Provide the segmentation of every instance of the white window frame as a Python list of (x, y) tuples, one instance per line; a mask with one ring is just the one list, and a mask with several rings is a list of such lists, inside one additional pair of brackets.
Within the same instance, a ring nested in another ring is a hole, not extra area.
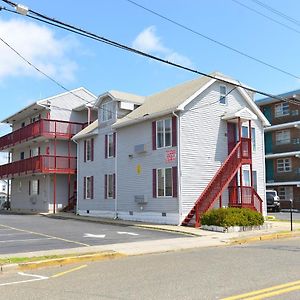
[[(172, 147), (172, 120), (171, 118), (167, 118), (165, 119), (164, 119), (156, 121), (156, 143), (157, 147), (155, 148), (160, 149)], [(163, 142), (161, 148), (159, 145), (159, 137), (158, 139), (159, 134), (158, 127), (158, 123), (159, 123), (162, 122), (163, 126)], [(166, 145), (166, 134), (167, 136), (166, 127), (166, 122), (169, 121), (170, 123), (170, 145)]]
[(92, 149), (92, 144), (91, 139), (86, 139), (86, 150), (85, 148), (86, 152), (86, 161), (91, 161), (92, 150), (91, 147)]
[[(114, 174), (107, 174), (107, 180), (106, 185), (107, 189), (106, 191), (107, 199), (114, 199)], [(111, 191), (111, 196), (110, 194)], [(111, 182), (110, 181), (111, 178)], [(109, 184), (111, 183), (111, 185)]]
[(289, 105), (290, 104), (286, 102), (282, 102), (282, 103), (275, 104), (275, 117), (279, 117), (286, 116), (290, 114)]
[(104, 102), (100, 107), (100, 112), (101, 120), (102, 122), (106, 122), (113, 119), (114, 115), (114, 101)]
[(220, 85), (219, 88), (220, 97), (219, 98), (219, 103), (222, 105), (227, 105), (227, 87), (224, 85)]
[[(172, 198), (173, 196), (173, 169), (171, 168), (161, 168), (156, 170), (156, 192), (157, 198)], [(166, 182), (166, 170), (170, 170), (171, 172), (171, 195), (166, 195), (166, 191), (167, 187)], [(163, 195), (159, 195), (159, 174), (160, 170), (162, 172), (163, 184)]]
[(92, 176), (87, 176), (86, 179), (85, 185), (86, 183), (85, 190), (85, 199), (89, 200), (93, 198), (91, 198), (92, 194)]
[(280, 145), (289, 144), (291, 143), (291, 137), (290, 130), (288, 129), (284, 130), (276, 131), (275, 134), (275, 141), (276, 145)]
[(278, 187), (278, 196), (279, 196), (281, 200), (288, 200), (293, 199), (293, 187), (291, 186), (287, 186), (285, 187)]
[(242, 171), (243, 185), (244, 186), (251, 186), (251, 182), (250, 171), (249, 169), (245, 169)]
[(277, 172), (280, 173), (284, 173), (291, 172), (292, 170), (292, 163), (291, 158), (284, 158), (282, 159), (277, 159)]
[[(107, 158), (111, 158), (114, 157), (114, 134), (112, 133), (107, 135)], [(111, 152), (110, 150), (111, 148)]]
[(31, 182), (31, 195), (38, 195), (39, 185), (39, 180), (37, 179), (32, 179)]

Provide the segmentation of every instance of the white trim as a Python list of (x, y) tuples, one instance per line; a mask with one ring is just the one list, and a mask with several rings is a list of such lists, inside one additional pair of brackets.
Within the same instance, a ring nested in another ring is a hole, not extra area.
[[(156, 121), (156, 149), (161, 149), (168, 148), (172, 147), (172, 118), (170, 117), (166, 117), (168, 118), (161, 119)], [(163, 121), (163, 145), (162, 147), (158, 147), (158, 128), (157, 123), (161, 121), (162, 123)], [(165, 122), (166, 120), (170, 120), (170, 145), (168, 146), (164, 145), (166, 144), (166, 137), (165, 139), (166, 134), (166, 130)]]
[[(174, 198), (173, 193), (173, 168), (171, 167), (167, 167), (165, 168), (157, 168), (156, 171), (156, 197), (159, 198)], [(164, 194), (163, 196), (159, 196), (158, 193), (158, 172), (159, 170), (163, 170), (164, 186)], [(166, 169), (170, 169), (171, 171), (171, 176), (172, 192), (171, 190), (172, 195), (170, 196), (166, 196)]]
[(300, 181), (291, 181), (287, 182), (268, 182), (267, 181), (266, 186), (279, 186), (283, 185), (281, 186), (290, 185), (296, 185), (296, 186), (300, 185)]
[(278, 130), (292, 128), (299, 128), (300, 124), (300, 121), (294, 121), (296, 122), (292, 122), (280, 124), (271, 126), (267, 128), (265, 128), (265, 132), (273, 131)]
[(281, 153), (269, 154), (265, 155), (266, 160), (267, 159), (278, 158), (290, 157), (294, 156), (296, 157), (300, 157), (300, 151), (294, 151), (292, 152), (285, 152)]

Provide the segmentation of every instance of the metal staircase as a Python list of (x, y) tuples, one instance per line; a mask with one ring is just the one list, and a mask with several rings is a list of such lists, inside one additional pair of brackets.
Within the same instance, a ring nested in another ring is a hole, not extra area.
[[(200, 196), (196, 201), (193, 207), (189, 213), (185, 218), (181, 224), (185, 226), (189, 225), (190, 221), (195, 217), (195, 227), (199, 227), (201, 218), (204, 212), (211, 208), (215, 202), (222, 194), (236, 174), (243, 164), (252, 164), (251, 143), (251, 138), (241, 138), (217, 172)], [(261, 211), (261, 205), (262, 201), (258, 195), (252, 187), (248, 187), (251, 189), (251, 200), (248, 207)], [(236, 203), (231, 206), (242, 207), (246, 207), (236, 199)], [(244, 187), (239, 187), (242, 189)]]

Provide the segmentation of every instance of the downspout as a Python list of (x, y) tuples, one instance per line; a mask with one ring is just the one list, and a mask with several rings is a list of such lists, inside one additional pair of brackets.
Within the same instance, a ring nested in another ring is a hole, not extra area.
[(76, 199), (76, 210), (75, 214), (78, 215), (79, 215), (78, 210), (78, 204), (79, 198), (78, 194), (79, 180), (79, 171), (78, 173), (79, 167), (79, 144), (76, 140), (72, 140), (75, 142), (76, 146), (76, 152), (77, 156), (76, 161), (76, 170), (77, 168), (76, 177), (76, 188), (77, 192)]
[(180, 116), (178, 115), (173, 111), (172, 113), (177, 119), (177, 161), (177, 171), (178, 195), (177, 194), (178, 201), (179, 211), (179, 216), (178, 225), (181, 225), (182, 213), (182, 208), (181, 189), (181, 156), (180, 147), (181, 143), (180, 136), (181, 136), (180, 131)]

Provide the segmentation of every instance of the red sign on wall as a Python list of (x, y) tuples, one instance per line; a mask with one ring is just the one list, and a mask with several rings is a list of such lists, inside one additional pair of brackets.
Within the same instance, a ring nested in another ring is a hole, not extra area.
[(165, 162), (167, 163), (174, 162), (176, 159), (176, 150), (174, 149), (170, 150), (166, 150), (165, 155)]

